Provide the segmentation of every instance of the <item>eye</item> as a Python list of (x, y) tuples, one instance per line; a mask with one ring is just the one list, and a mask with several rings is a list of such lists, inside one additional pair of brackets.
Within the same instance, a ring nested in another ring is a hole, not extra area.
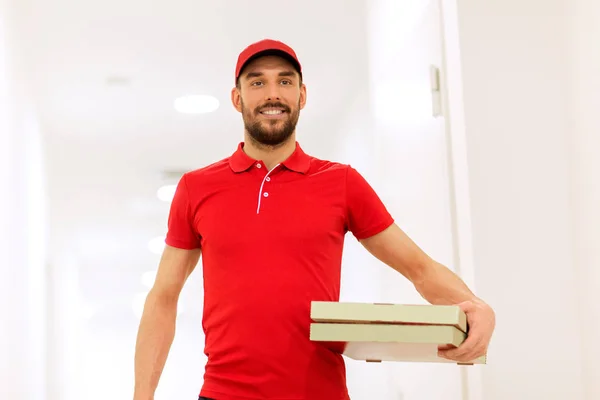
[(262, 81), (254, 81), (256, 82), (252, 82), (251, 85), (252, 86), (258, 86), (262, 84)]
[(283, 79), (282, 84), (289, 85), (291, 84), (291, 81), (289, 80), (284, 80)]

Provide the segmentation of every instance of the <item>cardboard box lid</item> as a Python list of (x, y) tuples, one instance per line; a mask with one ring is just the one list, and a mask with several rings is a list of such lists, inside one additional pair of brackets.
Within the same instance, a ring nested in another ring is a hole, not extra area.
[[(373, 362), (390, 361), (456, 363), (458, 362), (437, 357), (438, 345), (451, 345), (457, 347), (465, 340), (466, 334), (453, 326), (433, 325), (362, 324), (354, 323), (347, 324), (337, 323), (312, 323), (310, 329), (310, 340), (316, 341), (345, 344), (343, 354), (353, 359)], [(486, 356), (474, 360), (461, 364), (486, 364)]]
[(316, 322), (331, 323), (390, 324), (438, 325), (455, 327), (463, 332), (467, 332), (467, 319), (465, 313), (457, 306), (423, 305), (390, 304), (372, 303), (334, 302), (323, 302), (313, 301), (311, 305), (311, 319)]

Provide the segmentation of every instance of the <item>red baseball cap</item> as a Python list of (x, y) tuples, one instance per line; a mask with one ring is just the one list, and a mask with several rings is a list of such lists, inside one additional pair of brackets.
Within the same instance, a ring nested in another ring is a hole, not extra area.
[(262, 56), (273, 55), (278, 55), (288, 60), (293, 65), (300, 75), (302, 75), (301, 65), (294, 50), (291, 47), (280, 41), (269, 39), (265, 39), (250, 45), (241, 52), (238, 58), (235, 74), (235, 78), (236, 82), (245, 66), (253, 60)]

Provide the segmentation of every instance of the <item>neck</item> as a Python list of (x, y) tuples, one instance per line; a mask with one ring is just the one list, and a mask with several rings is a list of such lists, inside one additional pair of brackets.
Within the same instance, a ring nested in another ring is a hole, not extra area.
[(293, 135), (287, 140), (279, 145), (273, 146), (264, 145), (255, 141), (255, 140), (246, 133), (245, 136), (244, 148), (243, 149), (246, 154), (253, 159), (263, 161), (268, 170), (270, 170), (280, 163), (284, 161), (292, 155), (296, 147), (296, 142), (295, 135)]

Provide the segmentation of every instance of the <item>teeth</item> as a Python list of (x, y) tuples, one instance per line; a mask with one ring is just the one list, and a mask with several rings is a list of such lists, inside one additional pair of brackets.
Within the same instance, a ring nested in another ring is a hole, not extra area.
[(268, 115), (276, 115), (281, 114), (284, 112), (280, 110), (267, 110), (262, 112), (262, 113)]

